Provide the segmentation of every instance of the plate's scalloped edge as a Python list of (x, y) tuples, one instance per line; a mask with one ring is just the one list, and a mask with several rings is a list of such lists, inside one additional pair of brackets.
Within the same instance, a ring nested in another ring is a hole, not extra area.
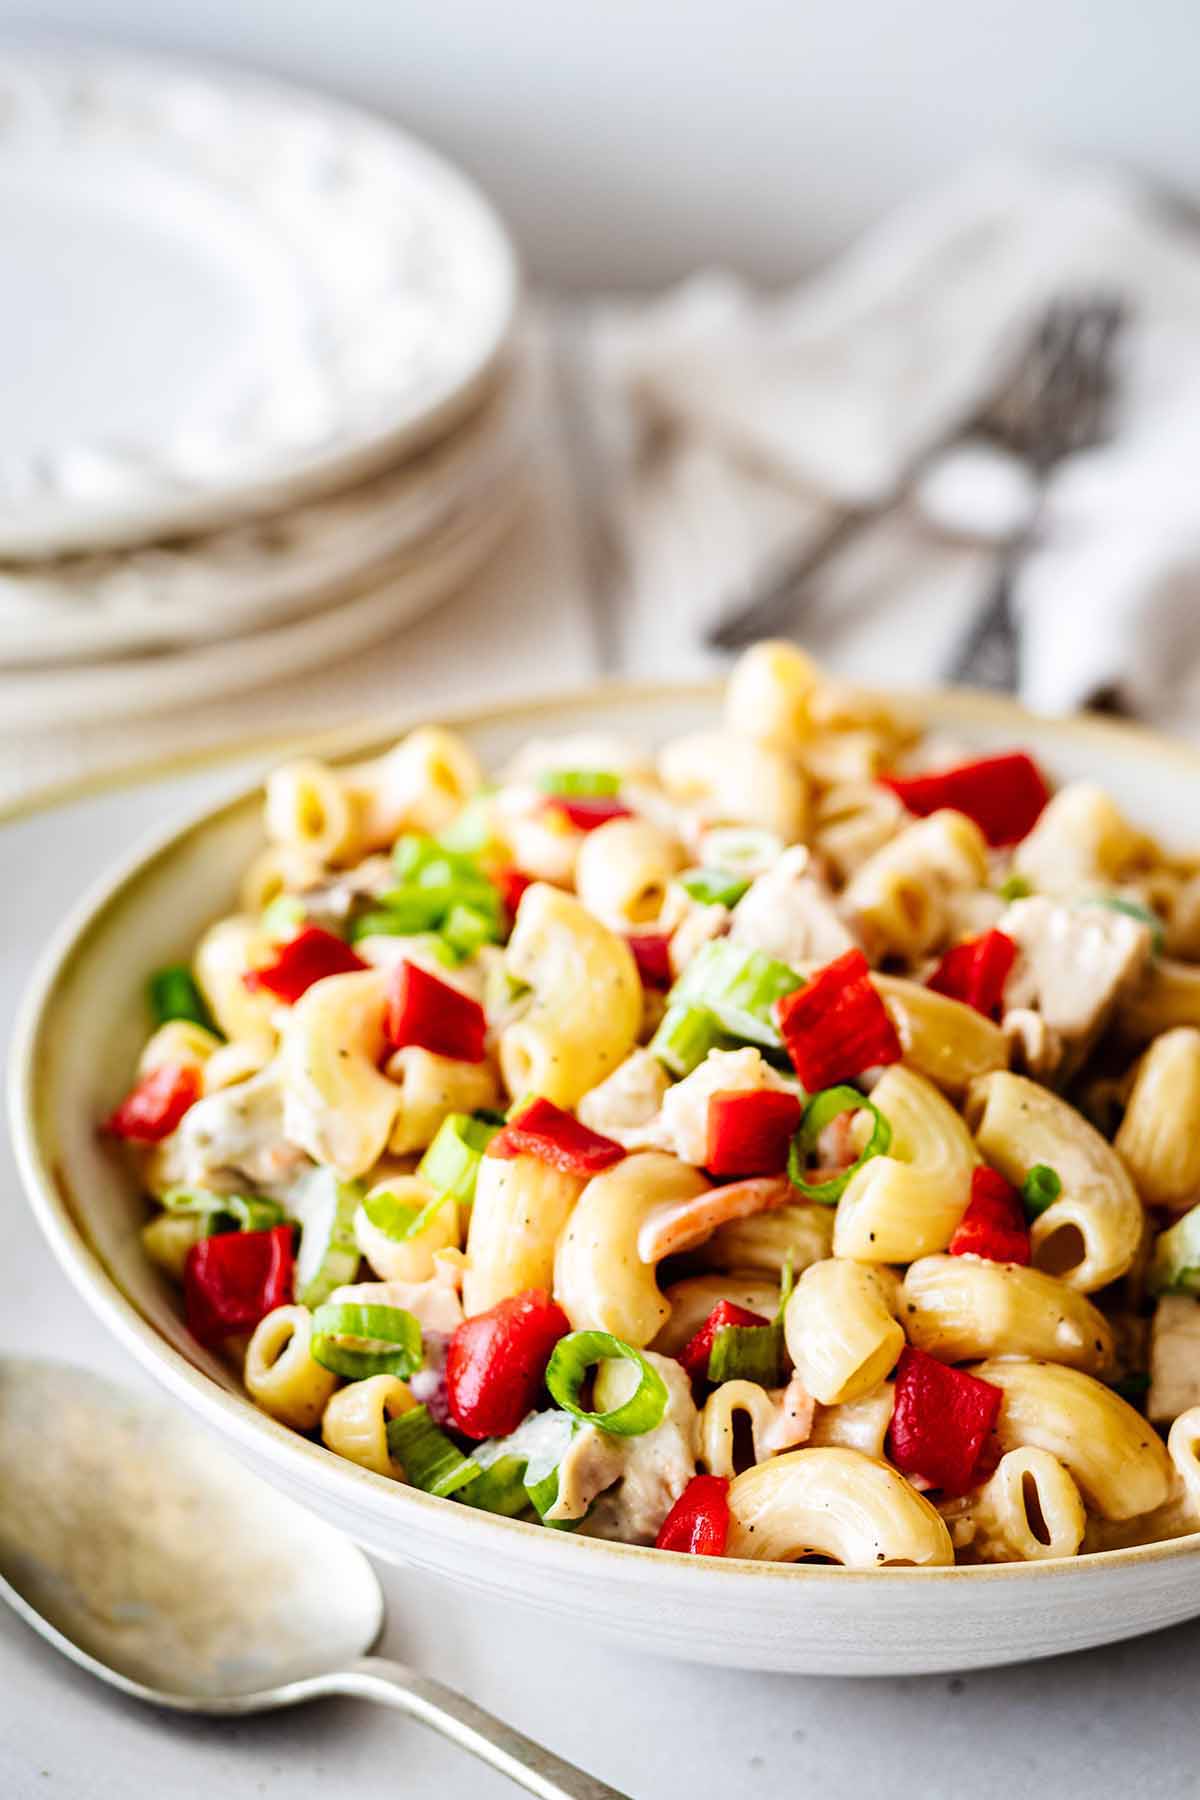
[[(292, 114), (314, 138), (323, 125), (386, 168), (388, 157), (407, 174), (410, 193), (425, 193), (428, 222), (452, 208), (461, 227), (458, 247), (462, 340), (451, 354), (429, 333), (426, 370), (416, 378), (398, 358), (390, 422), (380, 408), (381, 385), (375, 374), (356, 374), (353, 350), (341, 360), (327, 344), (317, 374), (333, 386), (342, 383), (344, 411), (335, 430), (319, 419), (299, 437), (282, 423), (259, 460), (244, 461), (245, 423), (233, 424), (204, 460), (205, 475), (177, 447), (81, 443), (23, 458), (24, 482), (8, 493), (0, 482), (0, 546), (5, 554), (29, 559), (127, 545), (237, 517), (246, 518), (366, 477), (403, 450), (425, 446), (476, 405), (512, 341), (521, 306), (523, 277), (515, 245), (495, 204), (467, 171), (382, 114), (296, 83), (210, 57), (185, 57), (155, 50), (129, 50), (52, 35), (44, 39), (29, 34), (0, 44), (0, 87), (40, 89), (44, 108), (71, 82), (104, 88), (127, 104), (126, 90), (140, 83), (158, 98), (173, 84), (186, 96), (207, 88), (228, 104), (275, 117)], [(92, 469), (109, 458), (114, 469), (128, 469), (132, 447), (143, 492), (95, 501), (89, 480), (80, 488), (71, 478), (81, 459)], [(346, 320), (342, 330), (322, 334), (332, 341), (361, 339), (361, 320)], [(241, 475), (231, 484), (219, 451), (237, 448)], [(94, 92), (80, 117), (90, 121), (97, 105)], [(319, 167), (311, 182), (315, 194), (323, 191)], [(450, 258), (430, 263), (444, 275)], [(73, 111), (59, 102), (59, 119)], [(429, 305), (431, 321), (442, 308)]]

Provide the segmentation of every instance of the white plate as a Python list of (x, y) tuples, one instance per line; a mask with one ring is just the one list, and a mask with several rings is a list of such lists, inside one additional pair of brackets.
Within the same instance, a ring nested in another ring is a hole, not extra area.
[(520, 482), (497, 482), (448, 525), (372, 571), (349, 593), (320, 612), (240, 637), (226, 638), (175, 652), (45, 670), (29, 669), (0, 676), (0, 719), (6, 732), (41, 729), (156, 713), (266, 686), (346, 658), (386, 637), (466, 582), (508, 532), (524, 494)]
[(0, 567), (0, 664), (12, 667), (72, 663), (175, 648), (264, 627), (316, 611), (345, 595), (345, 590), (433, 533), (472, 517), (495, 488), (514, 479), (528, 445), (529, 411), (515, 379), (502, 384), (483, 410), (438, 444), (361, 483), (280, 514), (184, 540), (37, 564)]
[(124, 544), (263, 512), (369, 473), (417, 441), (429, 441), (475, 398), (512, 332), (517, 284), (511, 245), (493, 212), (467, 180), (397, 129), (346, 106), (262, 79), (155, 58), (91, 51), (7, 50), (0, 55), (0, 231), (6, 250), (0, 297), (0, 553), (31, 557)]
[[(560, 1621), (601, 1631), (619, 1647), (732, 1666), (847, 1674), (904, 1674), (1016, 1662), (1129, 1637), (1200, 1614), (1200, 1534), (1157, 1545), (1039, 1563), (868, 1571), (683, 1557), (544, 1530), (422, 1494), (351, 1464), (258, 1412), (225, 1366), (200, 1348), (183, 1327), (177, 1294), (145, 1258), (137, 1231), (147, 1212), (133, 1172), (101, 1140), (95, 1127), (126, 1086), (145, 1034), (144, 983), (149, 969), (188, 954), (205, 925), (235, 904), (240, 871), (261, 842), (261, 789), (256, 788), (143, 849), (80, 907), (52, 945), (27, 997), (11, 1060), (13, 1133), (23, 1177), (50, 1245), (90, 1306), (145, 1367), (269, 1479), (332, 1521), (383, 1560), (414, 1563), (516, 1606), (536, 1606)], [(1177, 843), (1192, 834), (1200, 755), (1124, 727), (1038, 720), (1004, 701), (941, 692), (917, 702), (932, 728), (987, 749), (1027, 744), (1058, 780), (1091, 777), (1150, 829)], [(713, 720), (717, 689), (615, 688), (458, 719), (486, 766), (498, 766), (528, 736), (592, 729), (654, 741)], [(349, 755), (369, 754), (383, 746), (374, 739), (343, 745)]]

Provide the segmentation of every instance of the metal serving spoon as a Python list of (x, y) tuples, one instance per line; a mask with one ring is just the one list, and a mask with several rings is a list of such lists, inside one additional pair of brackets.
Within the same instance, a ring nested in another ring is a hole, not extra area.
[(241, 1714), (287, 1707), (326, 1695), (350, 1695), (380, 1701), (420, 1720), (544, 1800), (629, 1800), (624, 1795), (566, 1763), (443, 1685), (389, 1660), (365, 1655), (384, 1626), (383, 1595), (368, 1561), (349, 1541), (248, 1472), (169, 1406), (78, 1368), (50, 1360), (0, 1359), (0, 1595), (44, 1638), (86, 1670), (139, 1699), (191, 1713)]

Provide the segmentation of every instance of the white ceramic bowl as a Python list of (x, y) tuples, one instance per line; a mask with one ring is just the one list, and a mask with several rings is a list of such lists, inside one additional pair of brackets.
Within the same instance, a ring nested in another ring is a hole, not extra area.
[[(544, 1531), (423, 1495), (360, 1469), (268, 1419), (243, 1396), (228, 1370), (194, 1343), (182, 1326), (175, 1293), (143, 1257), (138, 1234), (146, 1208), (129, 1173), (97, 1134), (96, 1123), (124, 1091), (145, 1030), (142, 995), (147, 971), (186, 954), (205, 924), (232, 905), (240, 872), (260, 840), (260, 794), (256, 789), (194, 820), (136, 855), (83, 903), (53, 944), (32, 984), (17, 1030), (11, 1074), (12, 1123), (22, 1173), (43, 1230), (62, 1265), (93, 1309), (146, 1367), (266, 1478), (336, 1524), (383, 1560), (411, 1563), (601, 1631), (625, 1646), (727, 1665), (841, 1674), (914, 1673), (1017, 1661), (1125, 1638), (1200, 1614), (1200, 1534), (1161, 1545), (1034, 1565), (868, 1572), (687, 1558)], [(917, 702), (931, 726), (971, 745), (1032, 747), (1056, 778), (1092, 776), (1146, 825), (1177, 841), (1187, 835), (1200, 778), (1200, 755), (1126, 728), (1095, 722), (1049, 723), (982, 696), (942, 693)], [(593, 725), (656, 741), (714, 716), (716, 689), (612, 689), (457, 719), (487, 763), (498, 761), (527, 736)], [(384, 742), (378, 732), (343, 749), (359, 756)]]

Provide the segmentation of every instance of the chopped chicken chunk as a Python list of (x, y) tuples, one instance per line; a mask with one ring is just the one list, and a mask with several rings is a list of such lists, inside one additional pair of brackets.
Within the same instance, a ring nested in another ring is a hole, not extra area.
[(303, 1151), (286, 1138), (284, 1122), (284, 1089), (276, 1061), (252, 1077), (204, 1097), (188, 1110), (176, 1131), (153, 1153), (147, 1175), (153, 1190), (160, 1193), (173, 1186), (198, 1187), (230, 1193), (248, 1185), (255, 1191), (270, 1192), (285, 1182), (307, 1161)]
[[(662, 1421), (653, 1431), (624, 1440), (622, 1472), (619, 1482), (601, 1495), (582, 1528), (588, 1535), (636, 1544), (653, 1544), (669, 1511), (695, 1473), (699, 1420), (686, 1371), (675, 1360), (647, 1351), (642, 1353), (667, 1383), (668, 1403)], [(596, 1378), (596, 1405), (609, 1411), (631, 1397), (640, 1377), (637, 1368), (626, 1361), (603, 1363)]]
[(625, 1466), (625, 1441), (587, 1424), (577, 1431), (558, 1465), (558, 1491), (556, 1500), (544, 1516), (551, 1522), (582, 1520), (596, 1497), (609, 1488), (622, 1476)]
[(832, 892), (814, 871), (810, 853), (804, 845), (786, 850), (771, 870), (757, 877), (734, 911), (731, 938), (736, 942), (761, 951), (795, 968), (810, 961), (825, 964), (857, 945), (858, 941), (840, 914)]
[(1078, 1069), (1103, 1031), (1121, 997), (1137, 983), (1151, 958), (1152, 935), (1146, 924), (1122, 912), (1099, 906), (1073, 907), (1040, 895), (1013, 902), (999, 919), (999, 928), (1017, 945), (1017, 957), (1005, 988), (1006, 1018), (1014, 1010), (1032, 1009), (1061, 1041), (1061, 1054), (1055, 1076), (1061, 1082)]
[(583, 1097), (577, 1109), (580, 1120), (590, 1128), (612, 1138), (627, 1149), (662, 1147), (663, 1129), (657, 1122), (662, 1101), (670, 1085), (669, 1076), (660, 1061), (644, 1047), (631, 1053), (607, 1078)]

